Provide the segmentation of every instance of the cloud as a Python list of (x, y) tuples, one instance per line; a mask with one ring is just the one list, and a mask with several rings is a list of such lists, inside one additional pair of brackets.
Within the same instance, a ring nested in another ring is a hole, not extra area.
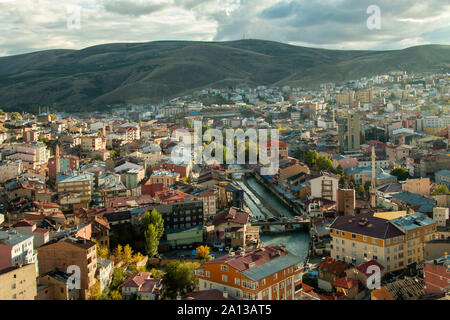
[[(236, 40), (244, 37), (278, 41), (300, 45), (334, 49), (398, 49), (411, 45), (433, 43), (450, 44), (450, 4), (439, 0), (416, 1), (396, 0), (323, 0), (319, 1), (303, 0), (125, 0), (60, 0), (56, 5), (54, 0), (21, 0), (12, 2), (0, 3), (0, 55), (8, 55), (48, 49), (79, 49), (92, 45), (113, 42), (141, 42), (159, 40), (188, 40), (219, 41)], [(67, 29), (68, 14), (66, 8), (69, 4), (81, 6), (81, 29)], [(366, 22), (369, 16), (366, 11), (369, 5), (376, 5), (380, 8), (381, 18), (381, 28), (377, 30), (368, 30)]]

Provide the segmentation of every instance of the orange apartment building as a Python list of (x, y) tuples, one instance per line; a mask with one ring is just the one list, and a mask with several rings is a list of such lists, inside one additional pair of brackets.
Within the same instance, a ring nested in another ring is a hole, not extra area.
[(406, 268), (410, 264), (423, 261), (423, 257), (424, 243), (433, 239), (436, 231), (436, 223), (425, 215), (420, 213), (416, 213), (390, 220), (379, 218), (366, 214), (361, 214), (355, 217), (349, 216), (345, 216), (337, 217), (330, 227), (330, 234), (332, 238), (331, 247), (331, 257), (335, 259), (354, 264), (358, 264), (374, 260), (386, 268), (386, 272), (390, 272)]
[(199, 286), (200, 290), (208, 290), (215, 289), (225, 293), (234, 298), (246, 300), (295, 300), (295, 298), (296, 288), (301, 287), (302, 267), (302, 259), (288, 252), (285, 247), (271, 246), (254, 249), (247, 251), (240, 251), (232, 252), (227, 255), (206, 263), (200, 268), (195, 271), (196, 278), (199, 280)]

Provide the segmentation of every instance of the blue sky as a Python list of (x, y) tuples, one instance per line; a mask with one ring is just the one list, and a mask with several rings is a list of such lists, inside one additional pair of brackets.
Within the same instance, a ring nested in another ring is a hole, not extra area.
[[(399, 49), (422, 44), (450, 44), (450, 2), (446, 0), (407, 1), (403, 0), (324, 0), (318, 1), (304, 0), (105, 0), (0, 0), (0, 56), (50, 49), (78, 49), (99, 44), (115, 42), (140, 42), (160, 40), (228, 41), (246, 38), (272, 40), (298, 45), (334, 49), (365, 49), (378, 50)], [(366, 10), (371, 4), (380, 8), (380, 29), (371, 29), (367, 28), (367, 20), (370, 16)], [(73, 5), (80, 6), (80, 28), (67, 28), (67, 21), (70, 15), (66, 8)]]

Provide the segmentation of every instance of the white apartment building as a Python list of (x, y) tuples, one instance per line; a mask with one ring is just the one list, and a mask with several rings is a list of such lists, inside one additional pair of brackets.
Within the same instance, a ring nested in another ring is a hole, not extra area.
[(8, 161), (0, 162), (0, 183), (4, 183), (9, 180), (14, 178), (21, 174), (23, 170), (22, 161), (20, 160), (16, 160), (18, 161)]
[(35, 263), (37, 268), (38, 265), (37, 260), (37, 253), (34, 249), (34, 245), (33, 243), (34, 237), (31, 235), (27, 235), (19, 233), (15, 231), (0, 231), (0, 269), (2, 269), (13, 266)]

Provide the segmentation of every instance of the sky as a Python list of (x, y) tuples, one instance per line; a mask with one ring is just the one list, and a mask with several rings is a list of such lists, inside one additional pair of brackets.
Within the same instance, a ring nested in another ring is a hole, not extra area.
[(50, 49), (80, 49), (98, 44), (124, 42), (144, 42), (162, 40), (227, 41), (243, 39), (260, 39), (318, 48), (354, 50), (390, 50), (425, 44), (450, 44), (450, 0), (444, 0), (281, 0), (80, 0), (0, 0), (0, 56), (19, 54)]

